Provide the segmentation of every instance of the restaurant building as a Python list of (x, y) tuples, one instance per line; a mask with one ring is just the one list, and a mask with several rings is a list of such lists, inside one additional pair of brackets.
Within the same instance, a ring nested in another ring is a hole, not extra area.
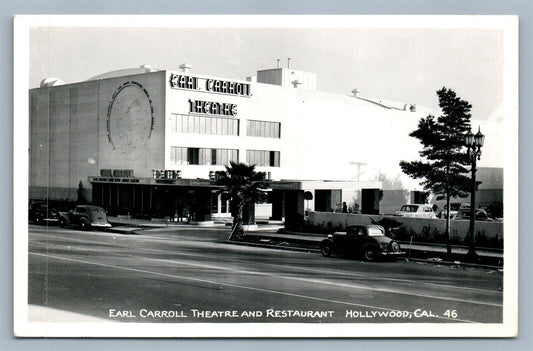
[[(89, 202), (104, 207), (111, 213), (171, 219), (189, 216), (195, 221), (206, 221), (229, 216), (228, 201), (219, 195), (213, 181), (214, 173), (232, 161), (255, 164), (257, 170), (265, 172), (269, 183), (268, 202), (256, 206), (256, 215), (285, 220), (303, 215), (305, 210), (329, 211), (337, 209), (344, 201), (351, 210), (356, 204), (364, 214), (386, 212), (398, 204), (388, 202), (382, 191), (382, 178), (403, 177), (404, 184), (408, 183), (398, 166), (400, 160), (417, 159), (420, 145), (407, 135), (417, 127), (418, 119), (433, 112), (412, 103), (394, 103), (362, 97), (356, 88), (351, 94), (342, 95), (316, 91), (317, 74), (280, 67), (256, 72), (258, 76), (240, 80), (203, 75), (191, 72), (191, 66), (183, 64), (178, 71), (157, 70), (145, 65), (139, 68), (114, 71), (81, 82), (66, 84), (56, 79), (43, 79), (40, 88), (30, 89), (30, 160), (29, 189), (30, 199), (77, 200), (81, 190)], [(406, 185), (408, 192), (405, 202), (411, 201), (416, 185)], [(314, 199), (304, 201), (305, 191), (310, 191)]]

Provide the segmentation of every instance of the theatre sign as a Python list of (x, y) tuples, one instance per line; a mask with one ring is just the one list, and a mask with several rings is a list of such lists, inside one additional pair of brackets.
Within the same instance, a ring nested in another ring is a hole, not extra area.
[(210, 79), (172, 73), (170, 76), (170, 87), (176, 89), (182, 89), (230, 95), (236, 96), (249, 97), (251, 96), (251, 85), (247, 83), (230, 81), (224, 80)]

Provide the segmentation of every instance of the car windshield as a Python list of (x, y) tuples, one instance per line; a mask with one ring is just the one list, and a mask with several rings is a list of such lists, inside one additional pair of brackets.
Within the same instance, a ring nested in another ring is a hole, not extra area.
[(451, 210), (456, 211), (458, 211), (460, 209), (461, 205), (460, 203), (451, 203), (450, 206)]
[(381, 228), (369, 228), (368, 231), (368, 236), (381, 236), (385, 234)]
[(405, 205), (401, 207), (400, 211), (409, 212), (417, 212), (418, 208), (418, 206), (414, 205)]

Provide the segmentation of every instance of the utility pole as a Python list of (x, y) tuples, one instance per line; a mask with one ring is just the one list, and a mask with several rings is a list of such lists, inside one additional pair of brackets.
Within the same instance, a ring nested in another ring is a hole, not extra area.
[(360, 173), (361, 175), (360, 167), (366, 165), (366, 163), (362, 162), (358, 162), (354, 161), (349, 163), (351, 164), (349, 165), (356, 165), (357, 167), (357, 181), (360, 181)]

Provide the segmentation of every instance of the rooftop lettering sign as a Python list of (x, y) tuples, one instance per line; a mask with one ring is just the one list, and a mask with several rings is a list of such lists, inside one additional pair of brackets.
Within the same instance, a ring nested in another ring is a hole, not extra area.
[(181, 179), (181, 171), (179, 170), (152, 170), (152, 174), (154, 179), (159, 180), (172, 180)]
[(130, 169), (100, 169), (100, 176), (103, 177), (125, 178), (133, 178), (134, 176), (134, 171)]
[(171, 73), (169, 82), (171, 88), (178, 89), (182, 89), (230, 95), (236, 96), (249, 97), (251, 96), (251, 85), (247, 83), (213, 79), (209, 79)]
[(229, 103), (222, 103), (206, 101), (196, 100), (189, 100), (189, 112), (191, 113), (206, 114), (226, 116), (237, 116), (237, 105)]

